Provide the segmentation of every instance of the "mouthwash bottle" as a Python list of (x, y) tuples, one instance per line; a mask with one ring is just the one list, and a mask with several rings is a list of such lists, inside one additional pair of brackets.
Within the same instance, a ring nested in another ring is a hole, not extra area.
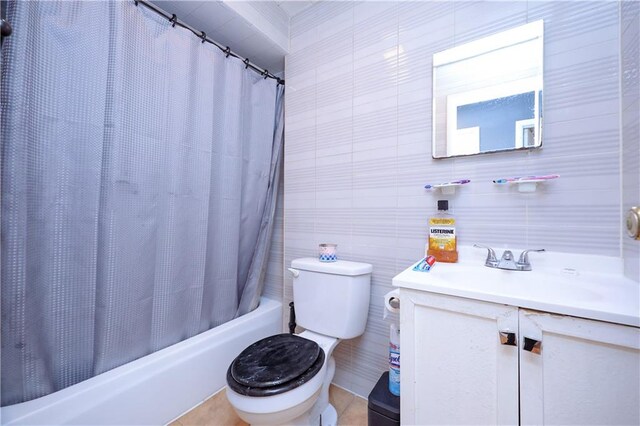
[(448, 200), (438, 200), (438, 211), (437, 215), (429, 219), (429, 237), (427, 254), (435, 257), (438, 262), (444, 262), (453, 263), (458, 261), (457, 242), (457, 238), (455, 228), (455, 219), (448, 212)]

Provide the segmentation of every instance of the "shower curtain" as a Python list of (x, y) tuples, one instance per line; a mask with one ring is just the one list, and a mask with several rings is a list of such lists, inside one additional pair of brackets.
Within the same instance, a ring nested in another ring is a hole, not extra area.
[(15, 31), (2, 45), (1, 117), (1, 293), (2, 333), (1, 374), (2, 406), (30, 400), (66, 387), (204, 331), (254, 309), (258, 304), (267, 256), (279, 176), (282, 139), (282, 88), (273, 80), (246, 69), (241, 60), (226, 56), (216, 48), (132, 1), (10, 1), (7, 16)]

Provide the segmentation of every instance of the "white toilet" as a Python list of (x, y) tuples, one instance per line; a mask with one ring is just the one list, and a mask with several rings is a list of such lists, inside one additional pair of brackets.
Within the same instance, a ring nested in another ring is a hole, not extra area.
[(331, 354), (341, 339), (349, 339), (361, 335), (364, 331), (368, 314), (372, 265), (347, 261), (321, 262), (315, 258), (300, 258), (292, 261), (290, 271), (293, 275), (293, 295), (297, 324), (307, 330), (298, 335), (286, 334), (274, 335), (256, 342), (245, 349), (232, 363), (227, 372), (227, 398), (239, 416), (245, 421), (253, 425), (335, 425), (337, 420), (336, 409), (329, 404), (329, 386), (335, 373), (335, 362)]

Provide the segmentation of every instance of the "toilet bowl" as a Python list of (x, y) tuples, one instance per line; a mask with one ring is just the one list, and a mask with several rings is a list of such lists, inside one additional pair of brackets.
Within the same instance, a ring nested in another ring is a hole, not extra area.
[(335, 362), (332, 354), (340, 340), (357, 337), (364, 332), (369, 308), (371, 265), (340, 260), (332, 263), (325, 263), (313, 258), (292, 260), (293, 290), (297, 323), (306, 330), (298, 335), (282, 334), (267, 337), (247, 347), (229, 366), (227, 374), (227, 398), (239, 417), (253, 425), (316, 425), (331, 426), (337, 424), (337, 412), (329, 402), (329, 388), (335, 372)]
[[(303, 377), (307, 371), (287, 381), (284, 385), (268, 386), (261, 387), (256, 393), (256, 387), (239, 388), (237, 383), (228, 372), (227, 381), (229, 385), (227, 389), (227, 398), (239, 416), (243, 420), (252, 425), (304, 425), (319, 424), (320, 416), (323, 415), (322, 424), (327, 425), (335, 424), (337, 417), (335, 410), (329, 403), (329, 387), (335, 371), (335, 362), (332, 357), (333, 349), (338, 345), (339, 339), (321, 335), (307, 330), (296, 336), (314, 343), (322, 352), (321, 356), (322, 362), (316, 372), (309, 377)], [(273, 388), (284, 387), (288, 389), (278, 393), (273, 393)], [(255, 346), (254, 351), (261, 351), (260, 346)], [(248, 358), (254, 355), (247, 353)]]

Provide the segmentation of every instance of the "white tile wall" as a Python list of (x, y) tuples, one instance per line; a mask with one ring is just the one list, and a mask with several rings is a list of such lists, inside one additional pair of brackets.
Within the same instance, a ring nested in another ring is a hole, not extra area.
[[(621, 256), (620, 92), (619, 88), (620, 8), (617, 2), (474, 1), (470, 2), (372, 2), (322, 1), (293, 17), (291, 23), (290, 53), (286, 59), (285, 234), (284, 264), (299, 256), (315, 256), (318, 242), (336, 242), (340, 257), (374, 264), (372, 299), (368, 324), (364, 336), (340, 344), (336, 352), (337, 366), (336, 383), (365, 397), (387, 366), (388, 321), (382, 319), (382, 295), (391, 288), (391, 278), (422, 255), (426, 236), (426, 221), (441, 196), (427, 192), (422, 185), (469, 177), (474, 182), (448, 199), (459, 222), (459, 244), (485, 243), (497, 246), (541, 247), (557, 251)], [(545, 93), (543, 149), (530, 152), (514, 152), (435, 161), (431, 157), (431, 97), (433, 53), (506, 29), (540, 19), (545, 20)], [(493, 178), (525, 174), (562, 174), (535, 194), (520, 194), (514, 189), (491, 184)], [(633, 134), (637, 150), (637, 122), (627, 113), (627, 130)], [(285, 275), (284, 302), (291, 301), (291, 279)], [(638, 246), (626, 245), (624, 254), (635, 255)], [(628, 173), (637, 173), (637, 152)], [(628, 40), (638, 35), (627, 29)], [(630, 183), (637, 197), (639, 185)]]
[[(640, 205), (640, 3), (636, 1), (623, 1), (621, 7), (621, 88), (622, 144), (623, 153), (622, 158), (623, 179), (622, 192), (623, 212), (631, 207)], [(625, 237), (623, 241), (623, 250), (625, 262), (625, 274), (630, 278), (640, 281), (640, 242)]]

